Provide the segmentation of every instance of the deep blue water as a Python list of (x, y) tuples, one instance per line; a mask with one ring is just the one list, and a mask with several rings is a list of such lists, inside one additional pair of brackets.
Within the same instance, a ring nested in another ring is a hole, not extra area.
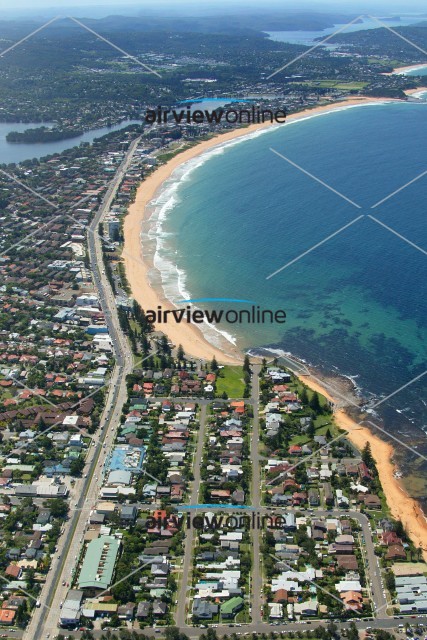
[[(426, 348), (426, 218), (427, 174), (372, 210), (372, 206), (427, 170), (427, 103), (419, 104), (408, 103), (378, 104), (337, 111), (286, 125), (207, 156), (182, 180), (171, 204), (172, 182), (162, 200), (164, 209), (170, 208), (162, 226), (161, 245), (157, 260), (167, 278), (167, 294), (176, 300), (185, 297), (223, 297), (255, 300), (263, 308), (287, 310), (287, 324), (269, 326), (221, 325), (243, 348), (270, 347), (292, 353), (329, 372), (355, 376), (365, 395), (380, 397), (391, 393), (425, 370)], [(419, 429), (427, 423), (426, 407), (422, 400), (427, 376), (382, 406), (382, 416), (386, 415), (388, 428), (402, 432), (399, 438), (415, 432), (423, 443), (426, 435)], [(270, 151), (270, 146), (359, 205), (355, 207)], [(311, 248), (362, 214), (363, 218), (310, 252)], [(270, 274), (308, 250), (308, 254), (268, 280)], [(392, 229), (395, 234), (368, 218), (370, 214)], [(176, 267), (181, 275), (181, 296), (177, 288)]]

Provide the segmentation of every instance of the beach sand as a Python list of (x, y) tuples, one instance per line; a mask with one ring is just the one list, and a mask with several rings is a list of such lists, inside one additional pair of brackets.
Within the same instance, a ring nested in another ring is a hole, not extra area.
[[(164, 182), (168, 179), (176, 168), (217, 145), (271, 126), (275, 127), (284, 125), (256, 124), (242, 129), (238, 129), (216, 136), (180, 153), (158, 168), (142, 182), (137, 191), (136, 198), (124, 220), (124, 248), (122, 256), (125, 266), (127, 277), (133, 296), (144, 309), (156, 309), (159, 304), (165, 309), (174, 309), (173, 305), (166, 299), (161, 291), (152, 287), (149, 280), (149, 272), (152, 267), (148, 253), (141, 242), (141, 230), (145, 217), (147, 205), (152, 201)], [(361, 450), (368, 440), (371, 445), (372, 453), (376, 462), (380, 478), (392, 515), (401, 519), (415, 546), (425, 545), (424, 557), (427, 561), (427, 522), (418, 503), (407, 495), (394, 475), (393, 454), (393, 447), (376, 436), (368, 428), (358, 425), (344, 410), (340, 409), (335, 412), (336, 423), (339, 427), (349, 432), (348, 438)], [(242, 353), (230, 343), (225, 350), (214, 347), (207, 341), (198, 327), (192, 324), (170, 324), (162, 325), (161, 329), (175, 345), (181, 344), (187, 354), (199, 359), (210, 360), (214, 356), (220, 363), (237, 364), (243, 361)], [(395, 100), (356, 97), (339, 102), (323, 105), (288, 116), (287, 122), (344, 107), (355, 105), (391, 101)], [(338, 405), (338, 403), (323, 386), (304, 375), (301, 380), (312, 389), (317, 391)]]
[(407, 96), (411, 96), (415, 94), (422, 93), (427, 91), (427, 87), (419, 87), (415, 89), (405, 90), (404, 94), (405, 93)]
[(386, 74), (389, 75), (403, 73), (407, 71), (411, 71), (417, 69), (417, 70), (423, 68), (427, 67), (427, 63), (418, 63), (418, 64), (394, 68), (392, 74)]
[[(393, 517), (401, 520), (416, 548), (422, 547), (424, 559), (427, 563), (427, 520), (418, 502), (407, 494), (398, 479), (394, 477), (395, 466), (393, 462), (394, 450), (393, 446), (383, 440), (366, 427), (359, 424), (343, 409), (339, 409), (334, 412), (335, 423), (342, 429), (348, 432), (346, 436), (360, 451), (369, 442), (389, 509)], [(299, 378), (311, 389), (318, 392), (335, 404), (339, 402), (329, 391), (316, 380), (304, 375)]]
[(348, 430), (348, 438), (361, 450), (368, 441), (370, 443), (373, 456), (375, 460), (383, 490), (391, 513), (394, 518), (401, 520), (408, 534), (416, 548), (422, 547), (424, 560), (427, 561), (427, 520), (418, 502), (407, 494), (398, 479), (394, 477), (395, 467), (393, 460), (394, 450), (392, 445), (385, 442), (365, 427), (357, 424), (341, 409), (336, 414), (336, 420), (340, 427)]

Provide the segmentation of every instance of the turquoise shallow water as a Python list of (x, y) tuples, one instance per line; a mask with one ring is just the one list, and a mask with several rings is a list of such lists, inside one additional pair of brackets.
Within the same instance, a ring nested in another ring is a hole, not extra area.
[(411, 76), (427, 76), (427, 66), (422, 66), (405, 72), (404, 75)]
[[(161, 222), (156, 234), (159, 244), (155, 264), (162, 269), (167, 295), (172, 299), (212, 297), (252, 299), (263, 308), (287, 310), (287, 324), (270, 326), (220, 325), (243, 349), (266, 347), (288, 351), (326, 370), (354, 376), (365, 394), (382, 398), (424, 371), (426, 355), (426, 254), (409, 243), (425, 251), (427, 174), (376, 207), (375, 204), (427, 170), (427, 103), (392, 103), (351, 108), (289, 124), (199, 158), (175, 175), (158, 200)], [(381, 407), (388, 415), (388, 425), (396, 430), (415, 429), (424, 441), (426, 436), (420, 429), (427, 424), (422, 379)], [(350, 199), (353, 205), (275, 154), (272, 148)], [(319, 246), (311, 248), (359, 216), (364, 217)], [(307, 251), (306, 255), (267, 280), (269, 275)], [(386, 229), (368, 216), (373, 216), (395, 232)], [(220, 337), (211, 333), (210, 340)]]

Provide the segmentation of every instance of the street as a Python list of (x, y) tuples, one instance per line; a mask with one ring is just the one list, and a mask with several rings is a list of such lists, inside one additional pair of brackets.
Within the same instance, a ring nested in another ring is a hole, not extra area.
[(58, 550), (39, 599), (41, 604), (40, 608), (34, 608), (31, 620), (23, 635), (25, 639), (31, 640), (56, 633), (61, 603), (65, 600), (75, 567), (80, 555), (84, 532), (90, 510), (97, 500), (101, 481), (95, 471), (102, 470), (104, 451), (108, 451), (113, 444), (123, 405), (127, 398), (126, 377), (132, 370), (132, 353), (126, 337), (121, 330), (118, 320), (116, 306), (112, 290), (103, 269), (103, 260), (101, 239), (98, 233), (98, 226), (109, 209), (122, 179), (131, 161), (139, 141), (139, 137), (131, 145), (104, 197), (97, 213), (89, 226), (87, 236), (89, 258), (96, 288), (114, 346), (116, 362), (109, 384), (105, 405), (102, 413), (100, 431), (95, 436), (96, 447), (90, 448), (82, 478), (77, 482), (70, 498), (71, 504), (70, 518), (65, 524), (64, 532), (58, 543)]

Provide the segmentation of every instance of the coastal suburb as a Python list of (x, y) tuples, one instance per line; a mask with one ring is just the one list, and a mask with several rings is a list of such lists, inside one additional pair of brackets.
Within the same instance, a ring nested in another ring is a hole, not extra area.
[[(45, 1), (0, 12), (0, 605), (0, 638), (70, 640), (194, 640), (362, 639), (427, 638), (426, 431), (404, 419), (423, 395), (412, 400), (411, 387), (425, 381), (419, 360), (407, 363), (395, 341), (379, 346), (373, 359), (379, 379), (392, 360), (380, 349), (395, 349), (400, 379), (389, 391), (370, 395), (358, 376), (366, 361), (349, 357), (347, 377), (333, 366), (335, 342), (327, 343), (329, 362), (309, 353), (309, 328), (302, 310), (297, 318), (278, 291), (274, 309), (258, 301), (265, 281), (313, 252), (354, 223), (342, 218), (340, 230), (304, 238), (304, 249), (285, 262), (272, 250), (278, 271), (264, 275), (255, 296), (240, 295), (238, 270), (230, 269), (231, 257), (250, 270), (261, 253), (244, 243), (251, 224), (246, 218), (251, 205), (243, 188), (239, 195), (246, 207), (227, 242), (217, 242), (216, 227), (222, 223), (201, 204), (191, 205), (186, 187), (197, 200), (203, 187), (206, 157), (219, 161), (209, 201), (222, 197), (227, 154), (264, 141), (269, 154), (277, 132), (307, 131), (307, 148), (319, 147), (314, 124), (379, 108), (390, 111), (391, 131), (406, 108), (410, 118), (427, 114), (427, 12), (423, 3), (389, 9), (379, 1), (374, 17), (361, 15), (357, 3), (306, 2), (286, 10), (279, 1), (265, 8), (222, 2), (202, 9), (184, 1), (181, 9), (141, 2), (127, 6), (74, 3), (71, 17), (53, 14)], [(353, 206), (355, 225), (366, 211), (340, 191), (340, 185), (307, 162), (306, 169), (287, 158), (286, 144), (271, 157), (339, 202), (336, 207)], [(203, 221), (209, 215), (211, 245), (184, 242), (197, 220), (177, 228), (161, 226), (174, 217), (175, 206), (194, 207)], [(274, 233), (283, 233), (284, 248), (299, 240), (293, 226), (298, 215), (280, 204)], [(194, 265), (215, 265), (207, 288), (197, 291)], [(387, 422), (388, 398), (399, 399), (398, 425)], [(270, 336), (271, 326), (285, 337), (279, 349)], [(391, 197), (402, 197), (403, 186), (387, 184)], [(287, 330), (301, 350), (286, 348)], [(321, 298), (307, 280), (306, 298)], [(277, 207), (272, 186), (265, 209)], [(425, 158), (412, 172), (425, 176)], [(255, 166), (246, 188), (258, 180)], [(324, 223), (313, 215), (313, 228)]]

